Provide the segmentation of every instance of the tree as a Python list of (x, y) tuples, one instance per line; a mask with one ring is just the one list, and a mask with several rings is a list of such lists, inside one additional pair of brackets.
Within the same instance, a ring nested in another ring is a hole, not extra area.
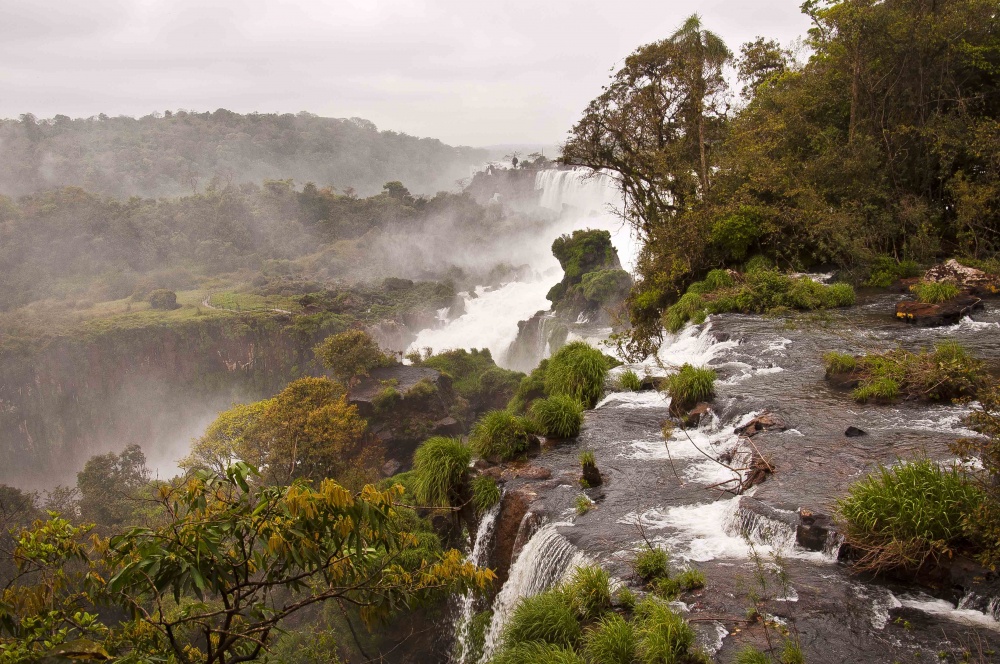
[(261, 436), (261, 429), (265, 414), (274, 404), (273, 398), (246, 404), (238, 404), (219, 414), (203, 435), (192, 443), (191, 453), (179, 463), (182, 469), (208, 469), (221, 474), (234, 462), (243, 461), (255, 467), (263, 467), (267, 462), (267, 451)]
[(384, 353), (367, 332), (356, 329), (329, 336), (313, 350), (327, 368), (331, 370), (338, 379), (351, 386), (362, 376), (366, 376), (374, 368), (392, 365), (393, 359)]
[(127, 523), (132, 517), (136, 508), (136, 501), (141, 491), (147, 488), (150, 478), (144, 453), (137, 444), (128, 445), (120, 454), (110, 453), (92, 457), (77, 475), (77, 486), (80, 493), (79, 507), (82, 519), (106, 526), (133, 525)]

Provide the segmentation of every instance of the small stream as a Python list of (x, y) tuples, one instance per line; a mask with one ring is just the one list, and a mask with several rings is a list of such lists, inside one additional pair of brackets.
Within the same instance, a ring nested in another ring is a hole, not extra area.
[[(713, 411), (695, 430), (677, 430), (664, 442), (660, 425), (667, 416), (668, 399), (655, 392), (609, 393), (587, 417), (579, 439), (544, 450), (535, 463), (551, 470), (553, 479), (542, 482), (512, 481), (506, 491), (527, 488), (539, 494), (530, 511), (547, 522), (513, 564), (519, 575), (531, 568), (537, 576), (509, 581), (498, 597), (490, 638), (496, 640), (512, 597), (541, 591), (572, 571), (561, 567), (558, 574), (528, 553), (544, 530), (547, 539), (559, 534), (580, 555), (600, 563), (621, 580), (630, 576), (630, 559), (646, 538), (668, 548), (674, 567), (694, 566), (708, 577), (707, 588), (682, 599), (705, 647), (727, 662), (746, 636), (729, 632), (745, 618), (748, 596), (760, 569), (782, 568), (789, 582), (758, 591), (773, 597), (766, 610), (796, 630), (809, 663), (874, 662), (939, 662), (938, 653), (987, 648), (1000, 653), (1000, 601), (945, 592), (936, 598), (915, 587), (862, 580), (836, 559), (839, 541), (829, 541), (823, 552), (798, 548), (794, 531), (800, 508), (829, 515), (850, 484), (879, 464), (923, 455), (949, 459), (948, 443), (971, 433), (961, 423), (971, 406), (901, 403), (889, 406), (856, 404), (847, 393), (829, 388), (823, 378), (822, 355), (829, 350), (864, 352), (900, 345), (916, 351), (943, 339), (958, 340), (995, 369), (1000, 363), (1000, 310), (994, 307), (948, 328), (920, 329), (895, 322), (890, 314), (899, 295), (864, 295), (858, 305), (848, 309), (782, 318), (726, 314), (667, 337), (656, 357), (630, 367), (640, 373), (663, 374), (686, 362), (714, 367), (719, 377)], [(781, 416), (789, 429), (758, 434), (752, 441), (777, 469), (768, 480), (739, 497), (718, 488), (738, 475), (714, 459), (725, 451), (734, 451), (733, 467), (749, 452), (733, 430), (765, 410)], [(592, 449), (606, 481), (601, 488), (587, 490), (597, 507), (581, 517), (573, 512), (573, 502), (579, 494), (577, 454)], [(846, 438), (847, 426), (862, 428), (867, 436)], [(574, 559), (563, 550), (558, 560)]]

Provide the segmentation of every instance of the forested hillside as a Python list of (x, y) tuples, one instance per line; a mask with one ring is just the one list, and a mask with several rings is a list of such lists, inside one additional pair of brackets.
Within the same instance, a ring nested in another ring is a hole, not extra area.
[(465, 178), (489, 157), (486, 150), (448, 146), (436, 139), (418, 138), (391, 131), (379, 131), (372, 122), (359, 118), (343, 119), (318, 117), (312, 114), (239, 114), (221, 108), (211, 113), (179, 111), (134, 118), (101, 116), (75, 120), (61, 114), (43, 121), (27, 113), (18, 119), (0, 120), (0, 193), (17, 196), (59, 186), (76, 185), (97, 193), (122, 197), (137, 196), (150, 197), (173, 196), (200, 192), (214, 180), (221, 185), (287, 178), (365, 195), (376, 194), (385, 181), (402, 180), (415, 192), (428, 194), (456, 189), (456, 180)]

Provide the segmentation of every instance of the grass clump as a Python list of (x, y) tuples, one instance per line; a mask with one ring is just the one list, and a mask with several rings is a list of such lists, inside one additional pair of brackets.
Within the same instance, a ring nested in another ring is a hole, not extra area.
[(633, 626), (622, 617), (616, 614), (611, 614), (604, 617), (591, 629), (585, 634), (583, 651), (588, 661), (604, 664), (631, 664), (635, 661), (637, 653), (637, 640)]
[(583, 407), (575, 398), (567, 395), (557, 395), (533, 401), (528, 415), (540, 434), (548, 438), (571, 438), (577, 436), (582, 426), (583, 418)]
[(574, 647), (581, 637), (581, 629), (570, 596), (561, 588), (556, 588), (534, 596), (525, 598), (517, 604), (503, 632), (502, 640), (505, 649), (531, 642), (539, 642), (567, 647)]
[(424, 505), (433, 506), (447, 506), (459, 504), (462, 489), (465, 484), (472, 452), (459, 438), (433, 437), (424, 442), (415, 452), (413, 469), (410, 482), (415, 498)]
[(637, 555), (633, 565), (636, 574), (645, 581), (649, 581), (661, 578), (665, 578), (669, 576), (669, 554), (663, 549), (650, 547), (643, 550)]
[(768, 264), (752, 259), (747, 264), (745, 273), (734, 278), (727, 270), (714, 270), (702, 281), (692, 284), (684, 295), (673, 305), (664, 311), (663, 323), (668, 331), (677, 332), (689, 321), (695, 324), (703, 323), (708, 314), (733, 312), (744, 313), (759, 313), (776, 312), (788, 309), (803, 310), (826, 309), (853, 305), (855, 301), (854, 289), (848, 284), (841, 283), (829, 285), (821, 284), (807, 277), (792, 277), (782, 274)]
[(747, 645), (737, 652), (734, 660), (734, 664), (772, 664), (771, 658), (765, 653), (753, 646)]
[(574, 398), (588, 408), (593, 408), (600, 398), (608, 368), (604, 354), (582, 341), (568, 343), (549, 360), (544, 379), (545, 392), (551, 396), (564, 395)]
[(582, 516), (591, 510), (594, 504), (592, 500), (585, 495), (581, 494), (576, 497), (575, 502), (575, 510), (577, 514)]
[(476, 509), (477, 514), (482, 515), (499, 503), (501, 499), (501, 490), (494, 478), (486, 476), (478, 476), (472, 482), (473, 503)]
[(705, 587), (706, 580), (704, 574), (698, 570), (692, 569), (686, 569), (677, 576), (676, 580), (680, 589), (685, 592), (688, 592)]
[(531, 424), (524, 418), (505, 410), (493, 410), (482, 416), (471, 429), (469, 440), (473, 451), (482, 458), (505, 460), (512, 459), (529, 449)]
[(926, 563), (951, 554), (964, 536), (963, 519), (972, 514), (982, 500), (981, 493), (955, 469), (943, 469), (931, 460), (919, 460), (891, 468), (881, 467), (874, 473), (851, 486), (847, 495), (837, 506), (838, 513), (844, 524), (844, 533), (852, 548), (861, 554), (857, 564), (861, 569), (875, 571), (894, 569), (917, 570)]
[(572, 649), (552, 644), (540, 642), (529, 642), (509, 648), (505, 648), (490, 660), (491, 664), (585, 664), (584, 660)]
[(610, 609), (612, 604), (609, 573), (598, 565), (589, 565), (577, 568), (565, 589), (571, 598), (572, 603), (580, 618), (584, 620), (595, 619)]
[(545, 377), (549, 363), (549, 359), (543, 359), (531, 373), (521, 379), (516, 390), (507, 407), (511, 412), (520, 413), (525, 413), (536, 399), (544, 398), (546, 394)]
[(932, 351), (911, 352), (901, 349), (855, 357), (837, 353), (829, 353), (824, 358), (828, 377), (844, 370), (853, 372), (860, 380), (852, 395), (858, 402), (877, 401), (890, 401), (900, 397), (933, 401), (948, 401), (975, 396), (986, 378), (983, 363), (970, 355), (966, 349), (955, 342), (940, 342)]
[(695, 634), (693, 630), (682, 617), (660, 601), (652, 598), (648, 598), (636, 607), (637, 622), (636, 629), (640, 658), (642, 662), (651, 664), (655, 662), (684, 662), (687, 657), (692, 655), (691, 650), (695, 640)]
[(635, 371), (630, 369), (621, 373), (617, 379), (617, 388), (622, 391), (635, 392), (640, 391), (642, 386), (642, 380)]
[(585, 450), (580, 453), (578, 457), (581, 466), (596, 466), (596, 460), (593, 451), (589, 450)]
[(939, 282), (926, 282), (922, 281), (911, 286), (911, 290), (917, 298), (919, 302), (931, 304), (938, 304), (946, 301), (958, 296), (961, 292), (960, 288), (954, 283), (945, 281)]
[(672, 408), (689, 408), (702, 401), (709, 401), (715, 396), (714, 385), (716, 378), (716, 371), (706, 368), (697, 368), (685, 363), (678, 372), (668, 377), (666, 381), (666, 390), (672, 400)]

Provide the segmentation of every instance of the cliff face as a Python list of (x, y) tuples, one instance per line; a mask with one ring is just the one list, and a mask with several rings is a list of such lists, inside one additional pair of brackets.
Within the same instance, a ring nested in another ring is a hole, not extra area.
[(153, 466), (169, 471), (174, 461), (186, 453), (187, 444), (218, 412), (236, 400), (260, 398), (275, 392), (294, 377), (318, 372), (310, 349), (318, 339), (291, 326), (286, 319), (261, 316), (223, 316), (195, 319), (168, 326), (152, 326), (56, 337), (36, 343), (30, 350), (8, 351), (0, 355), (0, 452), (5, 460), (0, 466), (0, 483), (42, 488), (74, 481), (75, 473), (90, 456), (136, 443), (142, 446)]

